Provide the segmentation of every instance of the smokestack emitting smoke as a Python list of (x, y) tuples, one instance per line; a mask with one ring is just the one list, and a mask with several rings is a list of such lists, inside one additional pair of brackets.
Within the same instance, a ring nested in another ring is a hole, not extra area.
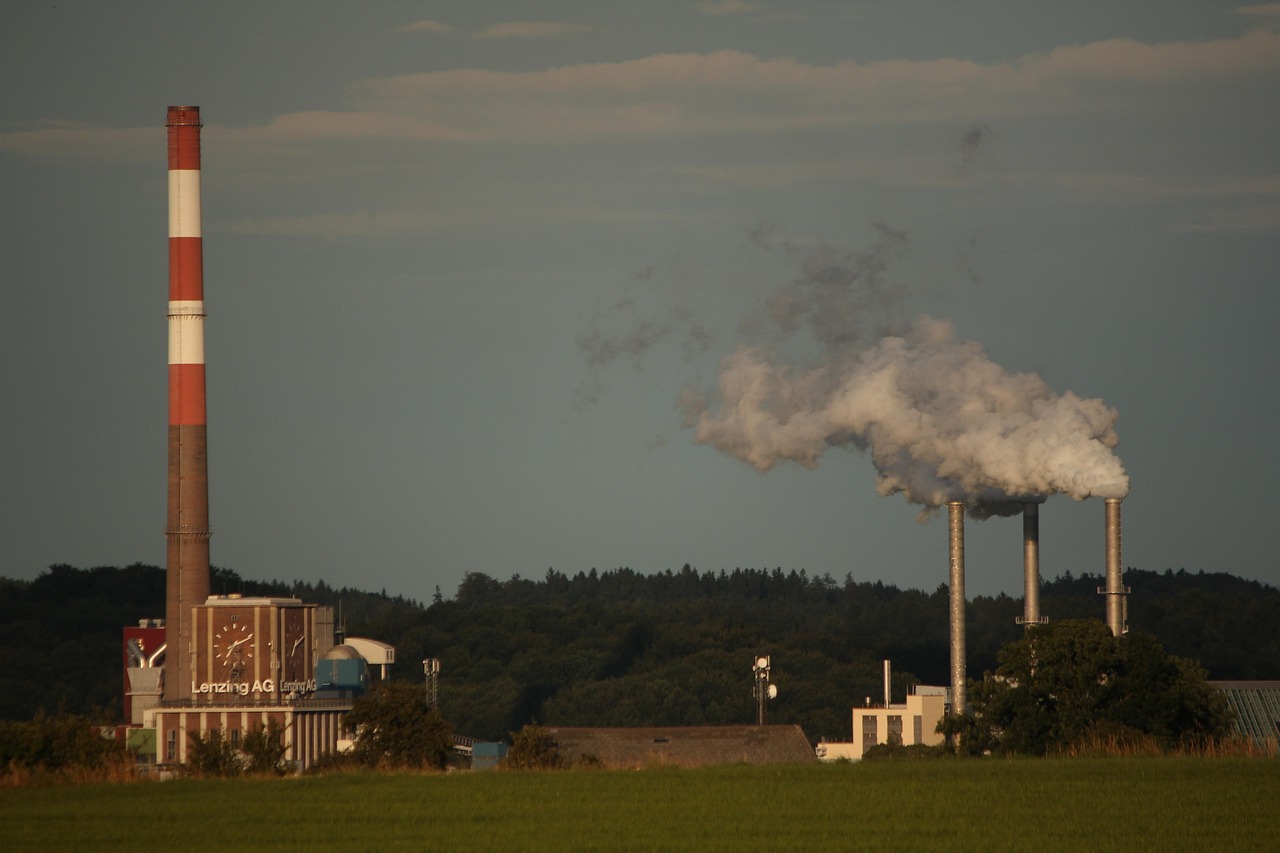
[(1022, 623), (1029, 626), (1041, 623), (1039, 596), (1040, 588), (1039, 563), (1039, 542), (1038, 503), (1028, 501), (1022, 504), (1024, 551), (1024, 611)]
[(1121, 549), (1121, 498), (1106, 498), (1105, 503), (1105, 542), (1106, 564), (1106, 621), (1114, 636), (1120, 636), (1124, 631), (1124, 597), (1127, 593), (1122, 584)]
[[(905, 244), (905, 236), (880, 225), (880, 240), (868, 251), (833, 260), (826, 247), (806, 259), (801, 278), (776, 291), (766, 303), (772, 325), (785, 342), (807, 333), (807, 342), (821, 346), (820, 356), (806, 364), (790, 364), (771, 347), (743, 345), (722, 361), (716, 394), (705, 395), (686, 388), (680, 401), (698, 443), (708, 444), (763, 471), (788, 460), (813, 469), (829, 446), (869, 451), (881, 496), (899, 493), (922, 508), (922, 519), (945, 504), (949, 511), (952, 698), (955, 713), (965, 709), (964, 543), (963, 516), (1024, 515), (1025, 621), (1039, 623), (1038, 503), (1059, 492), (1077, 500), (1100, 495), (1116, 506), (1118, 563), (1118, 503), (1129, 491), (1129, 477), (1115, 454), (1117, 412), (1098, 399), (1056, 393), (1033, 373), (1009, 373), (991, 361), (979, 343), (957, 340), (951, 324), (924, 315), (907, 325), (888, 315), (902, 292), (883, 282), (892, 250)], [(1119, 589), (1118, 570), (1107, 588)]]
[(198, 106), (169, 106), (167, 116), (169, 196), (169, 368), (167, 567), (166, 625), (169, 653), (163, 697), (169, 701), (189, 698), (192, 673), (192, 607), (207, 600), (210, 589), (204, 346), (204, 321), (200, 187), (200, 119)]
[(964, 520), (965, 506), (963, 502), (954, 501), (947, 503), (949, 524), (949, 587), (952, 714), (964, 714), (966, 707), (966, 679), (967, 675), (965, 633), (966, 629), (965, 608), (966, 603), (965, 586)]

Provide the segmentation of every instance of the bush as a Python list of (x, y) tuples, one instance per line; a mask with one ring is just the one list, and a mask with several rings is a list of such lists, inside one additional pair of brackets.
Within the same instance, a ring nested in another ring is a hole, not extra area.
[(271, 720), (268, 725), (254, 729), (244, 736), (241, 747), (243, 755), (245, 769), (251, 774), (266, 775), (283, 775), (287, 770), (285, 760), (286, 748), (283, 742), (283, 732), (280, 725)]
[(863, 761), (888, 760), (911, 760), (934, 759), (950, 757), (952, 753), (943, 745), (936, 745), (932, 746), (921, 744), (904, 745), (895, 741), (888, 743), (875, 745), (866, 751), (863, 756)]
[(132, 757), (122, 743), (103, 735), (101, 729), (85, 717), (69, 714), (46, 715), (42, 710), (31, 721), (0, 721), (0, 771), (12, 777), (30, 778), (32, 774), (41, 775), (46, 773), (88, 779), (103, 775), (119, 775), (122, 768), (133, 764)]
[(223, 778), (239, 776), (244, 768), (244, 758), (228, 738), (224, 738), (221, 730), (213, 729), (203, 736), (197, 732), (191, 732), (189, 736), (188, 759), (182, 770), (185, 774), (201, 778)]
[(526, 725), (518, 732), (512, 734), (512, 744), (503, 763), (503, 767), (516, 770), (538, 770), (562, 768), (565, 764), (557, 747), (546, 730), (534, 723)]

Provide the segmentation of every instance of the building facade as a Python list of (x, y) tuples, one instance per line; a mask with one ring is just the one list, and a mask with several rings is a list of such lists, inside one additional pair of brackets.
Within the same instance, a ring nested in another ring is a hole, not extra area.
[(821, 761), (860, 760), (872, 747), (893, 742), (906, 746), (917, 745), (933, 746), (943, 743), (944, 737), (935, 730), (945, 714), (948, 703), (947, 687), (915, 686), (904, 703), (862, 707), (852, 709), (852, 740), (848, 742), (821, 742), (814, 750)]

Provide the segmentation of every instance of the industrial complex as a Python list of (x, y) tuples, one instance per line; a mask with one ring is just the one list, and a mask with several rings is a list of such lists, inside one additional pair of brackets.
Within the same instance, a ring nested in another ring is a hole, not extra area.
[[(385, 679), (395, 648), (374, 640), (346, 637), (331, 608), (293, 598), (211, 594), (205, 381), (203, 254), (201, 220), (201, 120), (198, 106), (170, 106), (167, 114), (169, 223), (167, 549), (165, 614), (122, 629), (122, 657), (125, 723), (128, 740), (144, 761), (163, 769), (186, 763), (192, 736), (218, 732), (234, 745), (255, 728), (274, 726), (282, 733), (286, 760), (299, 771), (350, 745), (342, 720), (378, 673)], [(885, 661), (884, 700), (851, 709), (850, 742), (818, 744), (818, 760), (859, 759), (874, 745), (896, 742), (904, 745), (940, 743), (937, 724), (949, 710), (966, 708), (964, 501), (947, 502), (950, 578), (950, 686), (915, 687), (900, 705), (891, 701), (889, 663)], [(767, 683), (767, 658), (760, 658), (765, 677), (756, 684), (760, 710), (757, 726), (619, 730), (563, 728), (550, 730), (570, 753), (592, 754), (618, 766), (657, 758), (670, 763), (814, 760), (797, 727), (764, 726), (764, 703), (775, 694)], [(1127, 631), (1121, 556), (1120, 497), (1105, 497), (1106, 585), (1098, 590), (1105, 598), (1106, 625), (1117, 636)], [(1041, 497), (1023, 501), (1024, 625), (1040, 625), (1039, 517)], [(1232, 683), (1221, 688), (1252, 701), (1249, 685)], [(1263, 709), (1260, 719), (1280, 711)], [(1256, 727), (1265, 734), (1266, 719)]]

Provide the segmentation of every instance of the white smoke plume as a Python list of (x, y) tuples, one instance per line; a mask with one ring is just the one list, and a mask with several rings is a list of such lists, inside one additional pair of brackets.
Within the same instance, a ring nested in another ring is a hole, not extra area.
[(809, 265), (801, 278), (781, 290), (770, 303), (772, 319), (785, 338), (805, 328), (823, 350), (819, 360), (806, 366), (785, 363), (774, 347), (742, 346), (722, 361), (717, 391), (709, 395), (686, 389), (680, 401), (698, 443), (708, 444), (763, 471), (788, 460), (813, 469), (829, 446), (867, 450), (878, 473), (877, 491), (884, 496), (899, 493), (928, 512), (951, 500), (964, 500), (975, 518), (1016, 513), (1022, 500), (1042, 500), (1051, 495), (1123, 497), (1128, 491), (1128, 476), (1115, 452), (1117, 412), (1099, 400), (1054, 391), (1035, 373), (1010, 373), (991, 361), (979, 343), (958, 340), (950, 323), (924, 316), (868, 343), (867, 328), (878, 329), (887, 321), (874, 308), (884, 306), (885, 246), (902, 236), (881, 227), (880, 249), (844, 257), (845, 263)]

